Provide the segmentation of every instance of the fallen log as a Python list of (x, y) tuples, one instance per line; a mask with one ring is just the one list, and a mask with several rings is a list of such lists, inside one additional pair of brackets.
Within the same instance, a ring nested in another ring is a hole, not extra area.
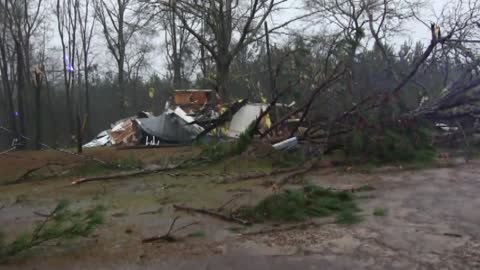
[(231, 215), (227, 215), (217, 212), (205, 209), (201, 209), (189, 207), (177, 205), (173, 205), (174, 209), (178, 211), (192, 212), (210, 216), (224, 221), (235, 223), (246, 226), (250, 226), (251, 222), (237, 218)]
[(225, 179), (219, 183), (225, 184), (235, 182), (252, 180), (260, 178), (263, 178), (275, 176), (281, 174), (283, 174), (297, 170), (299, 169), (297, 168), (289, 168), (285, 169), (281, 169), (268, 172), (262, 172), (247, 174), (236, 176), (229, 178)]
[(170, 171), (178, 169), (183, 165), (183, 163), (181, 164), (169, 167), (168, 166), (163, 168), (158, 169), (142, 170), (137, 171), (121, 172), (119, 173), (100, 176), (81, 178), (76, 180), (71, 183), (71, 185), (75, 185), (82, 184), (95, 181), (99, 181), (117, 179), (147, 175), (154, 174), (162, 172)]

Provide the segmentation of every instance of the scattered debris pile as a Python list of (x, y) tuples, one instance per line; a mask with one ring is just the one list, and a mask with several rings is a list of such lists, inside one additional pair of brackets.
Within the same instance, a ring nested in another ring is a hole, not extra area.
[(174, 92), (174, 105), (167, 104), (165, 112), (158, 116), (154, 116), (150, 113), (142, 112), (134, 116), (120, 120), (111, 125), (111, 129), (103, 131), (92, 141), (83, 146), (87, 148), (112, 145), (121, 147), (142, 146), (158, 146), (190, 143), (201, 137), (206, 136), (235, 139), (247, 130), (249, 126), (259, 118), (258, 129), (264, 131), (271, 127), (270, 115), (264, 113), (269, 104), (257, 103), (250, 103), (246, 100), (240, 100), (235, 102), (222, 104), (215, 101), (220, 98), (211, 90), (179, 90)]
[(112, 125), (112, 129), (103, 131), (92, 141), (83, 146), (87, 148), (112, 145), (115, 146), (136, 146), (140, 145), (149, 146), (156, 146), (164, 144), (179, 144), (191, 141), (199, 134), (203, 131), (203, 128), (193, 123), (194, 119), (186, 114), (182, 109), (178, 107), (174, 110), (169, 109), (159, 116), (154, 116), (149, 113), (141, 113), (133, 117), (121, 120)]

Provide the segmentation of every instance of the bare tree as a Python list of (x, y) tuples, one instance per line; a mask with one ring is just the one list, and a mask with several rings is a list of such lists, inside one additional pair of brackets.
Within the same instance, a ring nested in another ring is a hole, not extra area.
[[(3, 15), (7, 18), (6, 22), (10, 31), (10, 37), (13, 41), (13, 45), (16, 58), (15, 64), (16, 70), (17, 102), (18, 111), (16, 113), (19, 119), (19, 128), (18, 130), (20, 134), (25, 134), (26, 109), (25, 109), (27, 94), (27, 89), (31, 84), (31, 70), (33, 70), (31, 66), (31, 40), (38, 27), (44, 19), (42, 5), (42, 0), (35, 1), (19, 0), (4, 0), (3, 5), (4, 11)], [(28, 106), (27, 108), (34, 108), (34, 106)], [(38, 111), (40, 108), (36, 108)]]
[[(250, 1), (216, 0), (201, 1), (189, 0), (179, 0), (175, 1), (165, 0), (158, 0), (150, 2), (168, 10), (173, 10), (184, 28), (190, 33), (211, 56), (214, 59), (216, 67), (216, 90), (223, 98), (228, 98), (228, 94), (227, 89), (230, 76), (230, 67), (234, 58), (241, 52), (243, 48), (260, 39), (264, 36), (263, 29), (264, 22), (288, 0), (271, 0), (267, 1), (255, 0)], [(271, 32), (280, 29), (292, 21), (290, 21), (269, 29)], [(200, 25), (192, 25), (192, 20), (203, 23)]]
[(129, 50), (134, 53), (129, 53), (126, 59), (125, 65), (127, 81), (130, 83), (130, 89), (131, 105), (135, 110), (141, 110), (144, 108), (138, 108), (137, 89), (138, 84), (142, 77), (143, 72), (147, 71), (150, 66), (150, 62), (148, 58), (148, 54), (153, 50), (153, 47), (149, 44), (147, 40), (140, 41), (138, 40), (135, 42), (139, 44), (130, 44)]
[[(15, 137), (18, 137), (19, 133), (17, 126), (15, 115), (15, 110), (13, 98), (13, 87), (9, 75), (13, 71), (8, 67), (10, 66), (9, 61), (10, 56), (8, 40), (10, 39), (7, 29), (9, 22), (7, 16), (3, 16), (3, 18), (0, 24), (1, 28), (0, 43), (0, 66), (2, 79), (2, 83), (4, 95), (7, 105), (7, 111), (9, 124), (9, 128), (13, 131)], [(0, 5), (0, 10), (1, 14), (6, 14), (6, 5), (2, 2)]]
[(347, 73), (346, 74), (346, 88), (347, 92), (353, 95), (353, 83), (355, 79), (354, 68), (353, 68), (358, 49), (362, 44), (363, 39), (366, 37), (364, 28), (368, 21), (366, 19), (366, 10), (364, 5), (362, 5), (362, 1), (346, 0), (348, 1), (328, 0), (307, 0), (306, 3), (308, 8), (312, 8), (316, 10), (318, 20), (327, 26), (331, 25), (334, 29), (334, 35), (340, 36), (339, 40), (336, 39), (333, 41), (341, 43), (341, 47), (344, 52)]
[(51, 130), (56, 131), (50, 134), (50, 136), (55, 143), (58, 137), (57, 127), (57, 117), (55, 113), (55, 106), (53, 102), (54, 98), (55, 98), (54, 89), (50, 83), (55, 79), (51, 77), (50, 70), (54, 75), (54, 68), (55, 64), (49, 56), (47, 56), (47, 36), (48, 28), (43, 29), (43, 38), (40, 44), (39, 56), (38, 59), (39, 64), (43, 73), (43, 78), (45, 83), (45, 87), (46, 103), (50, 126)]
[[(176, 5), (172, 3), (172, 5), (167, 8), (165, 17), (162, 21), (165, 29), (165, 41), (167, 53), (166, 53), (169, 71), (172, 73), (173, 88), (179, 89), (185, 86), (185, 82), (188, 80), (186, 72), (187, 67), (186, 66), (187, 57), (193, 53), (193, 37), (189, 31), (184, 26), (183, 28), (182, 23), (177, 17), (177, 12), (182, 13), (183, 17), (187, 16), (182, 11), (178, 11)], [(190, 20), (189, 24), (194, 28), (199, 23), (195, 20)], [(192, 65), (191, 70), (195, 70), (195, 65)]]
[(60, 38), (62, 50), (64, 83), (66, 98), (66, 104), (67, 120), (70, 134), (74, 134), (75, 127), (73, 114), (74, 110), (72, 98), (74, 85), (75, 59), (77, 35), (78, 15), (76, 11), (79, 5), (79, 0), (57, 0), (56, 5), (55, 14), (57, 18), (57, 28)]
[(116, 63), (118, 72), (117, 76), (117, 80), (121, 104), (121, 108), (125, 114), (126, 108), (126, 90), (125, 86), (126, 80), (126, 72), (125, 68), (127, 55), (127, 48), (134, 38), (149, 25), (153, 17), (146, 12), (146, 5), (136, 0), (123, 0), (111, 1), (113, 0), (103, 1), (95, 0), (96, 17), (101, 25), (108, 50), (113, 57)]
[(84, 81), (85, 103), (85, 112), (87, 116), (86, 131), (88, 136), (92, 135), (91, 134), (90, 121), (89, 117), (91, 116), (90, 91), (89, 73), (90, 69), (90, 65), (89, 61), (91, 52), (92, 39), (94, 35), (95, 24), (96, 20), (92, 19), (93, 14), (92, 10), (93, 6), (91, 0), (86, 0), (83, 2), (83, 6), (77, 6), (76, 11), (78, 18), (80, 35), (82, 46), (82, 52), (81, 57), (83, 61)]

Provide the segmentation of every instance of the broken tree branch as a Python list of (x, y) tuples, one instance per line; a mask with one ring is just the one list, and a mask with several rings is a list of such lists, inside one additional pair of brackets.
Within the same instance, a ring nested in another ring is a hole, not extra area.
[(229, 108), (218, 118), (211, 121), (206, 122), (202, 123), (196, 121), (189, 124), (198, 124), (204, 127), (204, 131), (203, 131), (196, 137), (196, 141), (197, 140), (203, 137), (218, 127), (231, 120), (234, 114), (240, 110), (243, 106), (248, 103), (248, 99), (245, 99), (240, 102), (235, 103)]
[(25, 179), (32, 174), (44, 168), (51, 166), (61, 166), (72, 165), (70, 164), (58, 163), (52, 162), (48, 162), (50, 163), (42, 164), (41, 166), (35, 167), (26, 171), (26, 172), (21, 175), (16, 179), (11, 182), (11, 184), (16, 184), (20, 182)]
[[(281, 125), (287, 120), (294, 115), (298, 113), (303, 112), (302, 117), (306, 117), (315, 99), (320, 92), (325, 89), (329, 87), (343, 76), (345, 72), (345, 70), (337, 73), (335, 72), (325, 81), (318, 86), (306, 100), (307, 102), (301, 107), (289, 113), (283, 117), (279, 120), (266, 131), (260, 135), (262, 139)], [(301, 123), (299, 123), (292, 133), (295, 133)], [(340, 66), (338, 64), (335, 70), (337, 70)], [(289, 136), (292, 137), (294, 136)]]
[(155, 241), (162, 240), (169, 242), (171, 242), (175, 241), (175, 238), (170, 235), (171, 232), (175, 224), (180, 217), (178, 216), (176, 216), (171, 223), (168, 230), (164, 235), (151, 237), (150, 238), (146, 238), (142, 240), (142, 243), (150, 243)]
[(220, 183), (229, 183), (243, 181), (254, 180), (254, 179), (270, 177), (275, 176), (281, 174), (283, 174), (297, 170), (299, 169), (295, 167), (296, 168), (281, 169), (268, 172), (262, 172), (250, 174), (244, 174), (226, 179), (225, 179)]
[(184, 164), (184, 162), (181, 163), (173, 166), (169, 166), (157, 169), (144, 170), (129, 172), (124, 172), (113, 174), (108, 175), (91, 177), (85, 178), (81, 178), (76, 180), (71, 183), (73, 185), (83, 184), (88, 182), (99, 181), (116, 179), (120, 179), (124, 178), (141, 176), (146, 175), (153, 174), (175, 170), (181, 168)]
[(241, 197), (245, 195), (246, 194), (235, 194), (232, 198), (222, 205), (217, 209), (217, 212), (220, 212), (224, 210), (226, 206), (230, 205), (233, 202)]

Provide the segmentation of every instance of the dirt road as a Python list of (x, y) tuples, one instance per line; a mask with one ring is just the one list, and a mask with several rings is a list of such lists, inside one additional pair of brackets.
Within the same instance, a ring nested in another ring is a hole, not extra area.
[[(189, 238), (177, 243), (140, 244), (142, 237), (158, 234), (168, 227), (173, 215), (169, 206), (173, 202), (187, 201), (192, 205), (210, 207), (219, 205), (236, 190), (246, 192), (244, 200), (250, 203), (267, 191), (250, 181), (240, 184), (219, 185), (209, 176), (192, 181), (190, 177), (154, 176), (140, 179), (90, 184), (75, 188), (65, 186), (66, 182), (48, 182), (4, 187), (0, 187), (0, 194), (16, 198), (28, 190), (31, 195), (23, 201), (9, 204), (0, 213), (0, 223), (11, 232), (20, 231), (37, 219), (31, 212), (49, 209), (57, 197), (66, 195), (81, 205), (92, 205), (100, 202), (114, 205), (110, 211), (108, 224), (100, 229), (94, 237), (83, 241), (37, 250), (27, 257), (17, 259), (0, 269), (35, 269), (40, 270), (73, 269), (206, 269), (410, 269), (480, 269), (480, 162), (474, 162), (469, 164), (448, 168), (363, 174), (355, 174), (314, 172), (306, 177), (309, 182), (328, 187), (344, 187), (371, 184), (376, 190), (361, 195), (360, 204), (364, 221), (353, 226), (329, 225), (306, 229), (256, 236), (242, 236), (229, 224), (202, 216), (183, 215), (181, 223), (186, 224), (194, 220), (201, 224), (191, 231), (201, 230), (206, 235), (202, 238)], [(157, 209), (162, 203), (164, 212), (158, 215), (140, 215), (142, 211)], [(374, 216), (373, 211), (379, 207), (388, 212), (383, 216)]]

